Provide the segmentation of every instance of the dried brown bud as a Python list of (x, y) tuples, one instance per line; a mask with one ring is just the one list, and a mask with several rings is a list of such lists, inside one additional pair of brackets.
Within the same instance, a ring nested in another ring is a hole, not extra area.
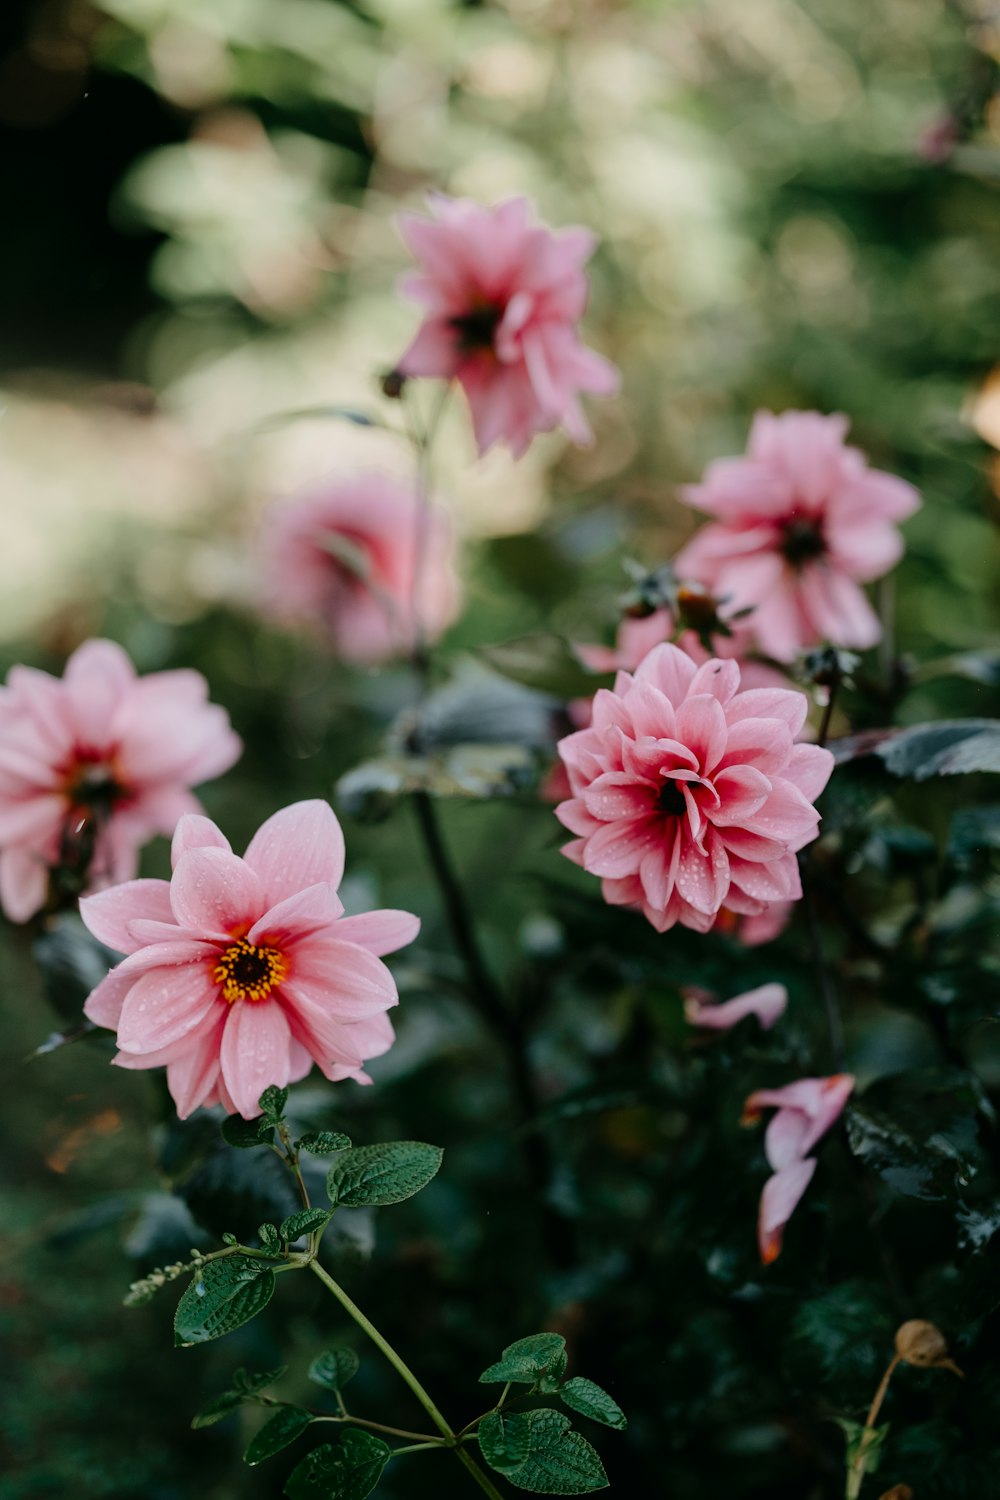
[(899, 1483), (883, 1493), (878, 1500), (913, 1500), (914, 1492), (910, 1486), (904, 1483)]
[(895, 1335), (895, 1345), (898, 1356), (908, 1364), (923, 1368), (935, 1367), (948, 1369), (961, 1376), (961, 1371), (948, 1356), (948, 1346), (945, 1337), (935, 1325), (925, 1320), (915, 1319), (906, 1322), (900, 1326)]
[(715, 628), (719, 626), (717, 601), (710, 591), (699, 583), (687, 581), (680, 586), (677, 592), (677, 607), (681, 622), (685, 625), (696, 630)]
[(401, 399), (407, 377), (401, 371), (394, 369), (388, 372), (382, 377), (381, 386), (384, 395), (390, 399)]

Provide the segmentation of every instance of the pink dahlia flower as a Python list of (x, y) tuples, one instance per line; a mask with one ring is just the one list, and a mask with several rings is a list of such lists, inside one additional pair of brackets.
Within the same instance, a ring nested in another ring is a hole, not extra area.
[(612, 904), (639, 906), (658, 931), (680, 923), (701, 932), (709, 931), (723, 905), (741, 914), (758, 914), (771, 902), (794, 900), (802, 895), (795, 853), (816, 836), (819, 818), (813, 804), (829, 778), (834, 759), (827, 749), (793, 742), (804, 721), (807, 704), (803, 693), (779, 689), (740, 690), (740, 666), (714, 658), (700, 667), (676, 646), (664, 644), (651, 651), (633, 674), (619, 672), (613, 689), (596, 693), (591, 726), (563, 739), (558, 745), (573, 795), (555, 809), (558, 819), (577, 836), (562, 852), (603, 881), (603, 897)]
[(536, 433), (563, 426), (575, 443), (587, 443), (592, 435), (578, 399), (581, 392), (604, 396), (615, 393), (619, 376), (612, 364), (580, 343), (577, 326), (585, 311), (589, 285), (582, 267), (594, 248), (594, 236), (582, 227), (554, 232), (532, 221), (528, 200), (517, 197), (491, 208), (432, 194), (432, 220), (408, 214), (400, 216), (400, 232), (421, 268), (404, 280), (403, 291), (425, 308), (424, 323), (397, 365), (402, 375), (457, 380), (467, 396), (480, 454), (502, 440), (520, 457)]
[(328, 1079), (369, 1082), (362, 1064), (389, 1049), (395, 1036), (386, 1013), (398, 1000), (395, 982), (380, 957), (411, 942), (419, 931), (419, 919), (402, 911), (382, 910), (345, 918), (337, 892), (344, 866), (344, 842), (339, 823), (327, 803), (306, 800), (276, 813), (261, 826), (240, 859), (216, 826), (203, 816), (186, 816), (178, 824), (173, 843), (172, 880), (135, 880), (84, 899), (80, 909), (86, 925), (101, 942), (127, 955), (88, 997), (84, 1011), (91, 1021), (117, 1031), (117, 1065), (140, 1070), (166, 1065), (168, 1085), (182, 1119), (201, 1105), (217, 1104), (248, 1119), (259, 1115), (258, 1099), (266, 1087), (299, 1080), (316, 1064)]
[(839, 1074), (828, 1077), (802, 1079), (777, 1090), (758, 1090), (749, 1097), (744, 1108), (743, 1123), (754, 1123), (765, 1108), (774, 1107), (777, 1112), (772, 1118), (765, 1134), (765, 1152), (773, 1173), (766, 1183), (761, 1197), (758, 1224), (758, 1238), (761, 1260), (768, 1265), (780, 1254), (784, 1228), (812, 1178), (817, 1162), (807, 1155), (840, 1116), (853, 1090), (856, 1080), (852, 1075)]
[(769, 1030), (785, 1012), (788, 998), (785, 986), (779, 983), (769, 983), (724, 1002), (715, 1002), (714, 997), (702, 991), (689, 991), (685, 999), (685, 1018), (690, 1024), (710, 1029), (729, 1030), (748, 1015), (754, 1015), (763, 1029)]
[(349, 661), (376, 662), (411, 649), (416, 638), (415, 617), (424, 639), (435, 640), (459, 613), (459, 590), (453, 567), (453, 541), (448, 516), (436, 507), (422, 507), (415, 488), (379, 471), (365, 471), (350, 477), (333, 478), (269, 509), (262, 525), (259, 548), (265, 587), (265, 606), (278, 620), (310, 623), (331, 637), (338, 652)]
[(716, 517), (693, 537), (676, 559), (676, 567), (732, 601), (732, 608), (755, 607), (748, 624), (761, 649), (777, 661), (790, 662), (800, 649), (824, 641), (845, 647), (868, 648), (881, 639), (881, 625), (859, 585), (884, 575), (899, 561), (905, 545), (894, 523), (912, 514), (920, 504), (917, 490), (894, 475), (870, 469), (862, 453), (846, 445), (847, 418), (791, 410), (777, 416), (761, 411), (753, 421), (746, 456), (712, 462), (701, 484), (684, 488), (685, 502)]
[(137, 675), (127, 653), (111, 641), (96, 639), (83, 644), (70, 656), (62, 680), (26, 666), (13, 666), (0, 693), (0, 903), (10, 920), (25, 921), (47, 903), (50, 870), (69, 867), (93, 888), (131, 878), (136, 872), (139, 848), (156, 834), (171, 835), (181, 815), (201, 808), (189, 788), (221, 774), (235, 763), (242, 748), (224, 709), (208, 703), (205, 677), (192, 669)]

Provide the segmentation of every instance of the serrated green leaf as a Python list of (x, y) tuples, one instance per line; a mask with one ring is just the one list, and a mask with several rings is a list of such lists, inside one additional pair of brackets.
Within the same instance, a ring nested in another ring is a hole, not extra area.
[(545, 1394), (552, 1394), (558, 1392), (563, 1382), (568, 1362), (568, 1358), (564, 1348), (549, 1364), (539, 1376), (536, 1384), (539, 1391)]
[(325, 1225), (331, 1216), (329, 1210), (317, 1209), (304, 1209), (284, 1219), (279, 1228), (279, 1236), (286, 1241), (292, 1241), (304, 1235), (309, 1234)]
[(274, 1291), (274, 1272), (259, 1261), (245, 1256), (230, 1256), (204, 1265), (195, 1275), (180, 1300), (174, 1318), (175, 1346), (183, 1347), (206, 1342), (225, 1335), (249, 1321), (267, 1305)]
[(221, 1237), (224, 1244), (228, 1246), (235, 1246), (238, 1242), (237, 1237), (233, 1234), (228, 1232), (224, 1232)]
[[(507, 1419), (500, 1449), (502, 1467), (494, 1466), (487, 1450), (498, 1440), (498, 1430), (492, 1423), (487, 1429), (486, 1447), (481, 1446), (484, 1458), (517, 1487), (535, 1493), (566, 1495), (589, 1493), (607, 1487), (608, 1481), (598, 1454), (582, 1435), (572, 1430), (569, 1419), (561, 1413), (546, 1408), (525, 1413), (515, 1425), (513, 1417)], [(528, 1447), (527, 1455), (518, 1463), (511, 1463), (511, 1457), (522, 1450), (526, 1434)]]
[(240, 1149), (248, 1149), (270, 1143), (273, 1138), (273, 1125), (262, 1116), (248, 1121), (237, 1115), (233, 1115), (224, 1120), (221, 1127), (222, 1136), (228, 1145)]
[(530, 1429), (526, 1414), (492, 1412), (482, 1419), (477, 1428), (477, 1435), (484, 1459), (492, 1468), (502, 1473), (520, 1467), (528, 1457), (530, 1446)]
[(341, 1347), (331, 1350), (324, 1351), (313, 1360), (308, 1371), (308, 1378), (318, 1385), (333, 1391), (341, 1390), (357, 1372), (361, 1361), (352, 1349)]
[(391, 1452), (388, 1445), (370, 1433), (350, 1428), (343, 1433), (339, 1443), (323, 1445), (313, 1450), (295, 1469), (286, 1482), (283, 1493), (290, 1500), (364, 1500), (376, 1486)]
[(254, 1436), (244, 1453), (244, 1461), (247, 1465), (254, 1466), (266, 1460), (295, 1441), (313, 1420), (312, 1414), (304, 1409), (288, 1405), (279, 1407)]
[(604, 1425), (623, 1431), (628, 1426), (625, 1414), (611, 1396), (595, 1383), (583, 1377), (574, 1377), (562, 1386), (559, 1393), (562, 1400), (576, 1412)]
[(269, 1253), (279, 1254), (281, 1247), (281, 1238), (277, 1229), (273, 1223), (263, 1223), (258, 1228), (258, 1238), (262, 1249)]
[(523, 1338), (504, 1349), (500, 1360), (480, 1375), (478, 1383), (505, 1383), (510, 1382), (535, 1384), (543, 1374), (551, 1368), (556, 1367), (565, 1354), (565, 1339), (560, 1335), (552, 1333), (541, 1333)]
[(245, 1394), (238, 1390), (231, 1390), (223, 1393), (204, 1405), (191, 1420), (191, 1428), (195, 1430), (209, 1427), (221, 1420), (244, 1403)]
[(265, 1089), (258, 1101), (259, 1108), (272, 1124), (276, 1123), (283, 1118), (284, 1112), (288, 1097), (288, 1089), (272, 1085)]
[(437, 1173), (443, 1156), (441, 1148), (421, 1142), (402, 1141), (351, 1149), (343, 1153), (328, 1174), (327, 1189), (331, 1202), (339, 1206), (379, 1206), (401, 1202), (419, 1192)]
[(306, 1134), (296, 1142), (297, 1147), (306, 1150), (315, 1155), (325, 1156), (351, 1148), (351, 1141), (349, 1137), (341, 1132), (320, 1131)]

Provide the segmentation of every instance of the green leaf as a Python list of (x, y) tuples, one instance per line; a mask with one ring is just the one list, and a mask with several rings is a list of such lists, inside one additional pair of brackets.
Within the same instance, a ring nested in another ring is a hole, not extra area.
[(923, 781), (931, 777), (984, 772), (1000, 772), (1000, 720), (983, 719), (944, 720), (897, 729), (866, 731), (831, 744), (838, 764), (866, 755), (876, 755), (893, 775)]
[(360, 1362), (356, 1353), (352, 1349), (341, 1347), (324, 1351), (313, 1360), (308, 1371), (308, 1378), (320, 1386), (333, 1391), (340, 1391), (357, 1372)]
[(227, 1144), (238, 1149), (248, 1149), (271, 1142), (273, 1138), (273, 1124), (263, 1117), (247, 1121), (235, 1114), (223, 1121), (221, 1128), (222, 1135)]
[(233, 1383), (235, 1389), (248, 1394), (255, 1394), (273, 1384), (287, 1372), (287, 1366), (280, 1366), (255, 1374), (251, 1374), (242, 1367), (234, 1372)]
[(258, 1238), (262, 1249), (269, 1253), (277, 1255), (281, 1249), (281, 1238), (276, 1227), (273, 1223), (264, 1223), (258, 1227)]
[(295, 1469), (286, 1482), (283, 1493), (290, 1500), (364, 1500), (376, 1486), (391, 1452), (389, 1446), (374, 1435), (358, 1429), (346, 1430), (336, 1445), (327, 1444), (314, 1449)]
[(611, 1396), (595, 1383), (583, 1377), (574, 1377), (562, 1386), (559, 1393), (562, 1400), (575, 1411), (597, 1422), (622, 1431), (628, 1426), (625, 1414)]
[(293, 1241), (324, 1226), (331, 1216), (329, 1211), (322, 1209), (304, 1209), (284, 1219), (279, 1228), (279, 1233), (282, 1240)]
[(244, 1392), (237, 1390), (228, 1390), (204, 1405), (191, 1420), (191, 1427), (196, 1430), (214, 1425), (243, 1404), (245, 1397)]
[(348, 1136), (340, 1132), (321, 1131), (310, 1133), (302, 1137), (295, 1143), (298, 1148), (306, 1150), (315, 1155), (323, 1156), (349, 1149), (352, 1143)]
[(238, 1242), (237, 1237), (233, 1234), (225, 1231), (221, 1236), (223, 1243), (228, 1246), (235, 1246)]
[(565, 1378), (568, 1359), (565, 1349), (556, 1356), (539, 1376), (537, 1382), (537, 1389), (542, 1393), (551, 1394), (559, 1391)]
[(402, 1141), (351, 1149), (343, 1153), (328, 1174), (327, 1189), (331, 1202), (339, 1206), (377, 1206), (401, 1202), (419, 1192), (437, 1173), (443, 1156), (441, 1148), (421, 1142)]
[[(548, 1408), (506, 1418), (501, 1429), (487, 1418), (480, 1426), (487, 1427), (485, 1444), (481, 1443), (484, 1460), (519, 1488), (536, 1493), (566, 1495), (589, 1493), (609, 1486), (600, 1457), (586, 1439), (571, 1429), (569, 1418)], [(528, 1453), (519, 1458), (526, 1440)], [(494, 1464), (491, 1453), (498, 1455), (500, 1461)]]
[(544, 1373), (565, 1357), (565, 1339), (560, 1335), (552, 1333), (541, 1333), (523, 1338), (504, 1349), (500, 1360), (480, 1375), (478, 1383), (504, 1383), (511, 1382), (535, 1384)]
[(882, 1455), (881, 1450), (890, 1429), (890, 1423), (877, 1428), (869, 1428), (849, 1419), (834, 1418), (845, 1434), (846, 1440), (845, 1460), (848, 1470), (852, 1469), (860, 1458), (862, 1473), (874, 1473), (878, 1468)]
[(492, 1412), (483, 1418), (477, 1427), (477, 1436), (484, 1459), (495, 1470), (504, 1473), (523, 1464), (528, 1457), (530, 1446), (530, 1430), (526, 1415)]
[(272, 1125), (283, 1119), (288, 1097), (288, 1089), (272, 1085), (265, 1089), (258, 1102), (259, 1107)]
[(313, 1420), (312, 1414), (305, 1410), (294, 1406), (280, 1406), (258, 1431), (248, 1446), (243, 1456), (246, 1465), (255, 1466), (291, 1444), (301, 1435)]
[(226, 1335), (252, 1319), (268, 1304), (274, 1291), (274, 1272), (251, 1257), (235, 1255), (207, 1263), (196, 1273), (180, 1300), (174, 1318), (175, 1346), (186, 1347)]

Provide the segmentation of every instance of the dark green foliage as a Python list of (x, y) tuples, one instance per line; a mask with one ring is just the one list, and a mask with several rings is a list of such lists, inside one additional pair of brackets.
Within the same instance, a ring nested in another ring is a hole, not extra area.
[(438, 1147), (415, 1141), (402, 1141), (352, 1149), (343, 1152), (327, 1176), (327, 1191), (334, 1206), (353, 1207), (390, 1205), (403, 1201), (419, 1192), (437, 1174), (444, 1153)]
[(378, 1437), (360, 1430), (348, 1429), (343, 1432), (336, 1444), (327, 1444), (314, 1449), (296, 1468), (285, 1483), (283, 1494), (290, 1500), (363, 1500), (375, 1488), (390, 1453), (390, 1447)]
[(571, 1429), (569, 1420), (564, 1414), (550, 1410), (534, 1410), (523, 1415), (497, 1416), (485, 1419), (486, 1433), (480, 1436), (481, 1450), (488, 1463), (518, 1488), (535, 1493), (565, 1495), (589, 1493), (607, 1487), (608, 1481), (598, 1454), (582, 1436)]
[(234, 1254), (206, 1264), (194, 1274), (178, 1305), (174, 1319), (175, 1345), (182, 1347), (203, 1343), (230, 1333), (259, 1314), (270, 1300), (274, 1290), (274, 1273), (261, 1261)]
[(480, 1383), (499, 1383), (514, 1382), (536, 1384), (546, 1371), (558, 1364), (565, 1369), (565, 1339), (560, 1335), (552, 1333), (542, 1333), (523, 1338), (505, 1348), (500, 1360), (492, 1365), (479, 1376)]
[(258, 1431), (244, 1453), (244, 1462), (252, 1467), (266, 1460), (290, 1445), (303, 1433), (313, 1420), (309, 1412), (297, 1407), (285, 1405), (278, 1407)]
[(332, 1391), (340, 1391), (357, 1373), (360, 1363), (358, 1356), (352, 1349), (344, 1348), (323, 1351), (312, 1362), (308, 1371), (309, 1379), (321, 1386)]

